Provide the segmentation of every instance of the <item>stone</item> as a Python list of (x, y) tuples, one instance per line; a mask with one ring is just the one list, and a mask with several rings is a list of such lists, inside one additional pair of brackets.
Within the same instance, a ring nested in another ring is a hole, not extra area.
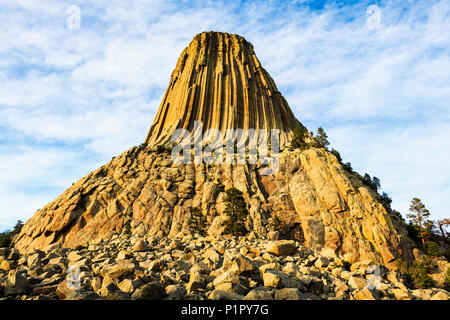
[(376, 300), (371, 290), (370, 291), (368, 287), (367, 287), (357, 290), (356, 294), (354, 294), (355, 299), (358, 300)]
[(204, 258), (209, 260), (214, 263), (219, 263), (220, 259), (220, 255), (219, 254), (216, 250), (212, 249), (207, 249), (203, 255)]
[(420, 300), (429, 300), (431, 297), (429, 293), (427, 291), (429, 290), (419, 289), (415, 289), (417, 290), (412, 290), (411, 293), (415, 299)]
[(110, 296), (118, 291), (121, 291), (115, 283), (109, 282), (108, 284), (108, 281), (103, 281), (102, 286), (99, 292), (99, 295), (103, 297), (107, 297)]
[(239, 284), (235, 284), (231, 283), (227, 282), (229, 283), (225, 283), (219, 284), (216, 288), (215, 286), (215, 290), (230, 292), (232, 292), (241, 295), (245, 295), (245, 293), (249, 290), (246, 290), (243, 286)]
[(93, 292), (88, 291), (83, 289), (77, 289), (79, 290), (74, 290), (72, 291), (66, 296), (65, 300), (95, 300), (99, 298), (99, 296)]
[(140, 239), (142, 240), (137, 241), (135, 245), (134, 246), (133, 250), (136, 252), (141, 252), (148, 251), (149, 247), (148, 248), (148, 243), (144, 240)]
[(283, 289), (275, 291), (275, 300), (306, 300), (302, 293), (301, 293), (299, 289), (295, 288), (283, 288)]
[(182, 300), (185, 295), (186, 295), (187, 291), (184, 287), (176, 285), (169, 285), (165, 288), (166, 292), (166, 298), (163, 299), (168, 300)]
[(279, 273), (273, 270), (266, 270), (263, 275), (263, 280), (265, 288), (266, 287), (270, 287), (277, 288), (281, 283), (281, 277)]
[(267, 290), (267, 289), (263, 287), (261, 288), (256, 288), (247, 293), (247, 295), (242, 299), (245, 300), (274, 300), (274, 292), (271, 290)]
[(122, 263), (118, 263), (111, 265), (105, 266), (101, 271), (101, 275), (104, 277), (108, 276), (109, 277), (114, 279), (123, 277), (124, 276), (131, 274), (135, 269), (135, 264), (131, 262), (120, 262)]
[(235, 293), (234, 292), (230, 292), (219, 290), (215, 289), (217, 290), (212, 291), (208, 298), (211, 300), (242, 300), (243, 298), (243, 296)]
[(376, 265), (372, 260), (363, 260), (352, 264), (350, 268), (351, 273), (352, 272), (356, 272), (356, 271), (361, 269), (365, 272), (368, 267)]
[(445, 301), (449, 299), (448, 294), (441, 291), (433, 295), (430, 299), (431, 300), (445, 300)]
[(70, 286), (66, 280), (65, 278), (64, 280), (60, 282), (55, 291), (55, 292), (57, 296), (60, 300), (64, 300), (71, 291), (76, 290), (75, 288)]
[(7, 276), (6, 282), (6, 286), (4, 290), (4, 295), (7, 296), (11, 296), (27, 294), (31, 289), (31, 287), (26, 277), (23, 276), (21, 272), (17, 271), (10, 271)]
[(7, 256), (7, 260), (18, 260), (20, 256), (20, 253), (18, 249), (16, 248), (10, 248), (9, 252)]
[(347, 284), (344, 282), (339, 280), (335, 282), (335, 287), (334, 291), (337, 292), (345, 292), (349, 290), (349, 288)]
[(44, 255), (42, 251), (38, 251), (28, 256), (27, 261), (28, 268), (29, 267), (33, 267), (37, 265), (40, 262)]
[(143, 285), (142, 281), (138, 279), (134, 280), (129, 279), (125, 279), (118, 284), (118, 288), (122, 291), (126, 293), (131, 293), (135, 291), (138, 288)]
[(307, 300), (321, 300), (321, 298), (315, 294), (314, 294), (310, 292), (307, 292), (303, 294), (304, 298)]
[(204, 276), (198, 271), (194, 271), (190, 273), (190, 279), (187, 285), (186, 284), (186, 289), (188, 293), (198, 292), (200, 289), (204, 289), (206, 285), (206, 281)]
[(329, 263), (329, 260), (325, 257), (320, 257), (315, 261), (314, 265), (316, 268), (321, 269), (327, 267)]
[(281, 268), (280, 264), (276, 263), (268, 263), (270, 264), (265, 264), (260, 266), (259, 269), (261, 275), (263, 275), (265, 271), (269, 269), (273, 270), (277, 270), (277, 271), (281, 270)]
[(8, 271), (12, 269), (13, 263), (7, 260), (5, 260), (0, 263), (0, 270)]
[(166, 294), (165, 290), (163, 286), (157, 282), (151, 282), (147, 284), (138, 289), (132, 294), (132, 298), (138, 300), (157, 300), (162, 299), (165, 295)]
[(244, 274), (248, 274), (257, 271), (257, 269), (251, 260), (242, 255), (238, 255), (237, 257), (233, 259), (232, 265), (230, 270), (238, 275)]
[(100, 277), (95, 277), (91, 282), (91, 286), (94, 292), (98, 294), (102, 286), (102, 278)]
[(300, 271), (298, 266), (295, 264), (291, 262), (287, 262), (286, 265), (283, 266), (282, 271), (287, 274), (291, 276), (298, 276)]
[(352, 275), (349, 279), (348, 284), (350, 288), (355, 289), (362, 289), (366, 287), (367, 287), (367, 280), (359, 277), (353, 276)]
[(75, 262), (80, 260), (84, 258), (82, 255), (81, 255), (76, 251), (72, 251), (68, 254), (67, 259), (71, 262)]
[(280, 241), (275, 241), (268, 244), (267, 244), (266, 248), (267, 252), (271, 253), (277, 256), (284, 256), (293, 254), (296, 250), (296, 245), (294, 241), (290, 240), (278, 240)]
[(406, 291), (399, 289), (391, 289), (392, 293), (394, 296), (396, 300), (411, 300), (411, 299), (410, 295)]
[(343, 268), (339, 267), (335, 268), (334, 267), (331, 271), (331, 274), (336, 277), (340, 277), (342, 272), (345, 271)]
[(240, 280), (239, 276), (232, 271), (227, 271), (225, 272), (219, 276), (213, 281), (213, 285), (216, 287), (220, 285), (221, 284), (225, 283), (240, 284)]

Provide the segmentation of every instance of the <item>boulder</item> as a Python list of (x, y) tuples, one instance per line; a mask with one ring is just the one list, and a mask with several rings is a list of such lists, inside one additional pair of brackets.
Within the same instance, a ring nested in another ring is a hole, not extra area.
[(266, 251), (277, 256), (283, 256), (290, 255), (294, 254), (297, 248), (297, 247), (294, 241), (290, 240), (278, 240), (280, 241), (275, 241), (270, 243), (266, 245)]
[(138, 289), (132, 294), (132, 298), (138, 300), (157, 300), (162, 299), (165, 295), (166, 294), (165, 290), (163, 286), (157, 282), (152, 282), (145, 285)]
[(295, 288), (283, 288), (283, 289), (275, 291), (275, 300), (306, 300), (302, 293), (301, 293), (299, 289)]

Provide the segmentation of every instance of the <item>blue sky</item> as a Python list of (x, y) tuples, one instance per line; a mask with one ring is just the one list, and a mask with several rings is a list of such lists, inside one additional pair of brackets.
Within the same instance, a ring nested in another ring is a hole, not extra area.
[[(168, 1), (111, 1), (1, 0), (0, 17), (0, 231), (10, 227), (19, 219), (25, 220), (77, 180), (132, 146), (142, 143), (152, 122), (179, 55), (196, 33), (212, 30), (240, 34), (253, 43), (256, 53), (288, 101), (297, 118), (312, 131), (324, 127), (334, 148), (359, 172), (374, 175), (381, 179), (383, 190), (393, 198), (393, 207), (405, 215), (412, 197), (421, 198), (436, 220), (450, 216), (446, 196), (450, 195), (450, 104), (450, 1)], [(69, 5), (80, 7), (81, 29), (68, 29)], [(374, 20), (374, 12), (367, 9), (372, 5), (378, 5), (380, 20)]]

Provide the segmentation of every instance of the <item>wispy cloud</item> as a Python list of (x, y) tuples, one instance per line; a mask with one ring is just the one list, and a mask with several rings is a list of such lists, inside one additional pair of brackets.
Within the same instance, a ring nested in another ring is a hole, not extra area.
[[(79, 178), (128, 148), (141, 143), (152, 121), (179, 54), (197, 32), (212, 30), (241, 34), (254, 44), (256, 53), (287, 99), (297, 117), (311, 130), (322, 125), (328, 132), (333, 145), (357, 170), (381, 177), (383, 188), (394, 198), (394, 208), (406, 213), (410, 198), (420, 196), (436, 218), (448, 217), (448, 206), (444, 195), (450, 192), (449, 148), (450, 92), (450, 4), (446, 1), (377, 1), (381, 14), (380, 28), (371, 30), (367, 27), (369, 0), (349, 5), (341, 1), (115, 1), (34, 1), (4, 0), (0, 13), (0, 204), (3, 209), (0, 218), (0, 229), (14, 224), (15, 220), (27, 218)], [(81, 13), (81, 29), (67, 29), (68, 5), (79, 5)]]

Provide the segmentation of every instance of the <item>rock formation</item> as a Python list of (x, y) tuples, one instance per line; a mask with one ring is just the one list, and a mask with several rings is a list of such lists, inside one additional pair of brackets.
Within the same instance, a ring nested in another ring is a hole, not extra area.
[(237, 35), (230, 35), (226, 33), (206, 32), (196, 36), (186, 49), (182, 53), (172, 74), (168, 88), (165, 93), (157, 114), (146, 140), (148, 144), (157, 145), (169, 142), (174, 129), (186, 129), (191, 132), (194, 128), (194, 121), (201, 121), (204, 129), (217, 129), (225, 135), (227, 129), (253, 129), (257, 131), (261, 129), (281, 129), (280, 142), (282, 148), (286, 146), (295, 128), (302, 126), (294, 116), (283, 96), (279, 92), (273, 80), (260, 63), (253, 50), (253, 46), (243, 38)]
[[(14, 241), (14, 247), (25, 253), (55, 245), (72, 247), (105, 241), (116, 235), (175, 237), (188, 233), (189, 208), (199, 207), (208, 221), (208, 236), (220, 237), (223, 229), (225, 190), (234, 186), (243, 192), (250, 213), (246, 223), (252, 237), (273, 238), (278, 234), (273, 228), (273, 217), (278, 217), (286, 227), (285, 236), (301, 241), (308, 249), (341, 255), (350, 262), (370, 259), (394, 269), (398, 256), (408, 260), (411, 254), (405, 226), (382, 205), (380, 196), (364, 185), (359, 175), (345, 170), (336, 157), (324, 148), (310, 148), (304, 151), (288, 148), (295, 128), (305, 129), (294, 117), (286, 101), (278, 91), (273, 81), (260, 64), (253, 51), (252, 45), (239, 36), (213, 32), (198, 34), (183, 52), (172, 75), (170, 83), (145, 143), (141, 146), (132, 148), (74, 184), (60, 196), (40, 210), (28, 221)], [(191, 131), (195, 120), (203, 121), (203, 129), (280, 129), (280, 170), (272, 175), (262, 175), (260, 164), (177, 164), (172, 162), (170, 153), (155, 150), (159, 146), (168, 143), (174, 130), (180, 127)]]

